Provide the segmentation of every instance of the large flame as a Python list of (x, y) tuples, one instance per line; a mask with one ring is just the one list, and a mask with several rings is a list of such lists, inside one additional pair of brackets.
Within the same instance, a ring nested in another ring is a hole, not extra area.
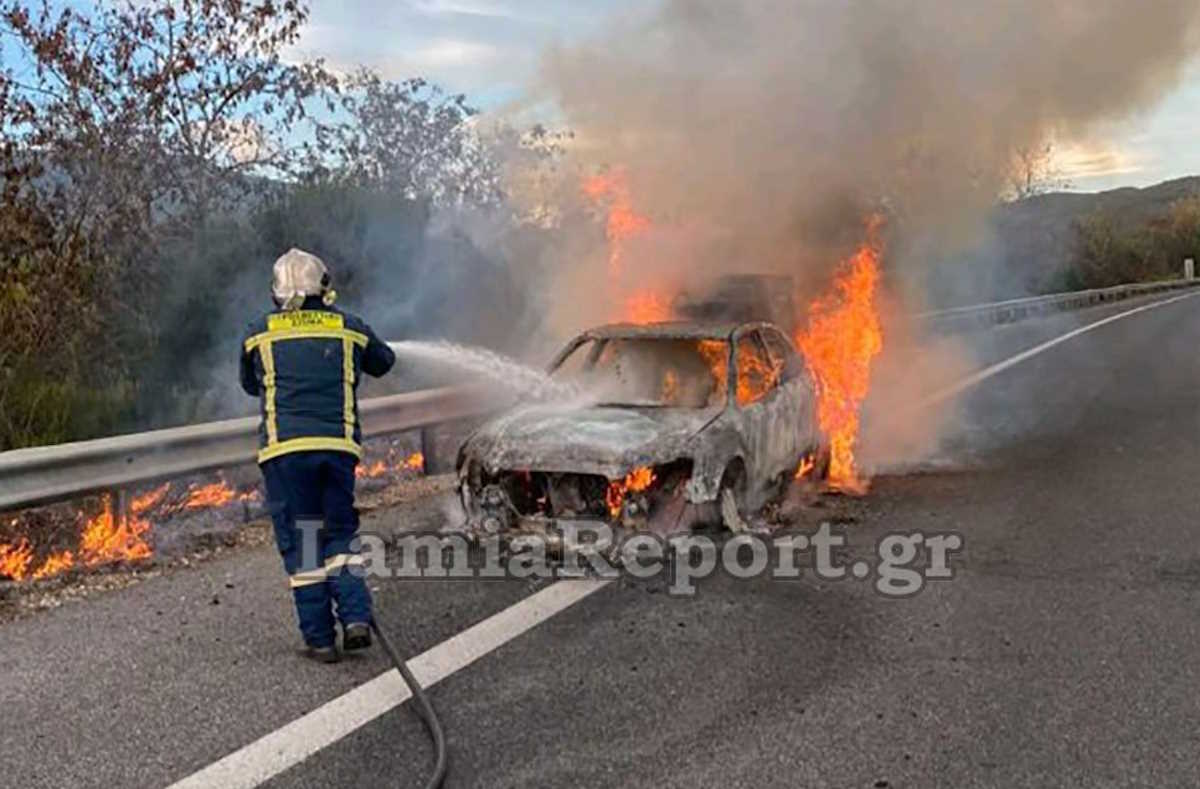
[(829, 475), (829, 484), (847, 490), (861, 492), (866, 488), (855, 464), (855, 449), (859, 433), (861, 404), (868, 393), (873, 359), (883, 350), (883, 333), (876, 303), (880, 272), (882, 218), (873, 218), (868, 224), (867, 239), (852, 257), (841, 264), (836, 274), (832, 292), (810, 304), (807, 327), (798, 334), (796, 340), (818, 382), (819, 388), (817, 408), (820, 426), (830, 439), (832, 454)]
[(587, 177), (583, 182), (582, 191), (593, 203), (607, 209), (606, 234), (609, 245), (609, 275), (615, 280), (619, 280), (623, 273), (623, 253), (625, 242), (647, 230), (651, 227), (649, 219), (634, 210), (626, 173), (621, 169), (615, 169), (608, 172)]
[[(582, 193), (599, 208), (606, 212), (606, 238), (608, 245), (608, 270), (609, 282), (614, 294), (620, 294), (625, 283), (625, 251), (628, 242), (652, 229), (651, 219), (635, 210), (626, 172), (619, 168), (584, 178)], [(624, 297), (617, 319), (630, 323), (645, 324), (669, 320), (673, 314), (669, 299), (654, 290), (640, 286)]]

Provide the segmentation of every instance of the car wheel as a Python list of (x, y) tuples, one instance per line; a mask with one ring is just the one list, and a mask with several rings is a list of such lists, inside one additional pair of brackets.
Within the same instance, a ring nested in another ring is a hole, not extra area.
[(726, 472), (723, 478), (720, 491), (719, 502), (722, 522), (726, 528), (735, 533), (744, 533), (751, 530), (745, 507), (747, 482), (744, 468), (738, 463), (730, 467)]

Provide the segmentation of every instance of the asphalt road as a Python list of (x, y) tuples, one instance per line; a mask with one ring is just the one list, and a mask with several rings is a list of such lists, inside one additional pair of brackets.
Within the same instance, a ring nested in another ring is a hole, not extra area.
[[(985, 382), (961, 398), (936, 470), (879, 477), (866, 499), (826, 505), (848, 519), (852, 554), (867, 555), (881, 536), (896, 530), (956, 531), (967, 541), (954, 580), (933, 584), (912, 599), (885, 599), (864, 582), (739, 580), (715, 575), (691, 599), (666, 596), (660, 582), (622, 579), (439, 683), (432, 692), (450, 735), (452, 787), (678, 786), (753, 787), (1185, 786), (1200, 783), (1200, 531), (1197, 481), (1200, 464), (1200, 296), (1134, 316), (1073, 339)], [(379, 674), (385, 666), (380, 654), (328, 668), (297, 659), (287, 591), (270, 551), (250, 551), (0, 628), (0, 757), (6, 786), (167, 786)], [(407, 703), (268, 782), (268, 787), (417, 786), (432, 757), (420, 723)], [(515, 581), (385, 582), (378, 591), (383, 618), (415, 654), (526, 597), (537, 586)], [(1004, 328), (972, 341), (982, 366), (1132, 305), (1124, 304)]]

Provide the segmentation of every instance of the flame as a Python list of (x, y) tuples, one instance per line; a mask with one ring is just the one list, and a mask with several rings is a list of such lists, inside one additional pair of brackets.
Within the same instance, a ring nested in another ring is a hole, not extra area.
[(668, 370), (664, 375), (661, 396), (661, 400), (664, 404), (671, 405), (675, 404), (677, 398), (679, 393), (679, 384), (678, 377), (674, 370)]
[(829, 437), (832, 453), (829, 478), (831, 486), (859, 492), (865, 489), (855, 464), (855, 450), (860, 424), (860, 407), (869, 390), (872, 361), (883, 349), (883, 334), (876, 303), (882, 243), (879, 236), (883, 220), (877, 217), (868, 221), (868, 238), (851, 258), (841, 264), (836, 275), (832, 292), (810, 304), (808, 326), (798, 334), (796, 340), (819, 384), (817, 410), (820, 427)]
[(82, 562), (88, 567), (119, 561), (146, 559), (152, 555), (152, 550), (144, 538), (151, 526), (150, 522), (142, 517), (131, 504), (129, 517), (115, 518), (112, 497), (105, 497), (103, 511), (88, 522), (81, 537), (80, 550)]
[(709, 366), (716, 383), (716, 389), (720, 394), (720, 400), (724, 400), (728, 382), (728, 345), (725, 341), (713, 340), (702, 340), (697, 343), (697, 350)]
[(623, 320), (630, 323), (639, 324), (646, 324), (667, 321), (673, 317), (673, 311), (667, 299), (661, 295), (649, 290), (640, 290), (626, 299)]
[(73, 552), (68, 550), (48, 557), (33, 575), (33, 580), (40, 580), (54, 576), (66, 571), (75, 565), (75, 558)]
[(639, 467), (630, 472), (625, 478), (610, 482), (606, 495), (606, 502), (612, 517), (620, 517), (625, 497), (628, 493), (635, 493), (645, 491), (654, 483), (656, 476), (650, 467)]
[(52, 577), (80, 564), (90, 567), (121, 561), (130, 561), (148, 558), (154, 553), (145, 537), (151, 529), (150, 514), (171, 515), (180, 511), (224, 506), (235, 500), (246, 501), (258, 499), (261, 494), (255, 489), (240, 494), (223, 481), (209, 485), (189, 487), (183, 504), (165, 504), (172, 487), (169, 482), (130, 500), (126, 517), (122, 518), (117, 514), (111, 497), (105, 497), (102, 511), (94, 517), (84, 518), (78, 550), (65, 550), (48, 556), (32, 572), (34, 552), (25, 539), (14, 545), (0, 545), (0, 573), (18, 580), (40, 580)]
[(360, 479), (369, 478), (373, 478), (381, 476), (389, 470), (388, 464), (385, 461), (381, 460), (373, 464), (369, 465), (360, 465), (356, 467), (356, 477)]
[(739, 405), (744, 406), (754, 403), (770, 391), (778, 379), (781, 371), (781, 365), (773, 363), (752, 350), (754, 346), (739, 344), (737, 358), (738, 376), (736, 397)]
[(625, 241), (651, 228), (650, 220), (634, 210), (626, 173), (623, 169), (614, 169), (607, 173), (593, 175), (584, 179), (582, 191), (595, 205), (607, 207), (606, 237), (609, 243), (609, 272), (612, 279), (619, 280), (623, 272), (623, 253)]
[(378, 461), (369, 465), (359, 465), (356, 469), (355, 474), (358, 479), (374, 479), (396, 471), (423, 472), (425, 461), (423, 453), (417, 451), (407, 456), (403, 461), (395, 462), (391, 453), (387, 459)]
[(814, 458), (810, 456), (806, 456), (802, 460), (795, 474), (795, 480), (801, 480), (810, 475), (815, 468), (816, 463)]
[[(624, 255), (627, 242), (651, 229), (652, 225), (649, 218), (635, 211), (625, 169), (616, 169), (585, 178), (582, 185), (583, 194), (597, 206), (606, 211), (606, 237), (609, 249), (608, 270), (610, 284), (614, 292), (619, 292), (625, 270)], [(647, 288), (641, 288), (624, 299), (619, 320), (637, 324), (645, 324), (670, 320), (674, 316), (670, 300), (661, 294)]]
[(170, 489), (170, 483), (164, 483), (163, 485), (139, 497), (135, 497), (130, 504), (130, 509), (134, 514), (140, 515), (144, 514), (162, 503)]
[[(202, 486), (194, 485), (189, 488), (187, 498), (181, 507), (186, 510), (203, 509), (222, 507), (227, 505), (239, 497), (237, 491), (222, 481)], [(136, 500), (131, 509), (137, 514)]]
[(0, 544), (0, 575), (6, 576), (17, 581), (23, 580), (26, 576), (34, 558), (32, 549), (24, 538), (15, 544)]

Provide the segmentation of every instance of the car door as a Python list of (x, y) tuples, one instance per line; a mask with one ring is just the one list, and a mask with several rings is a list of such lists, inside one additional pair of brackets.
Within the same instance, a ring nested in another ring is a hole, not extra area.
[(757, 492), (756, 501), (783, 475), (791, 473), (800, 454), (796, 425), (803, 415), (791, 385), (784, 381), (786, 365), (777, 363), (772, 357), (760, 330), (747, 330), (735, 338), (735, 365), (738, 377), (735, 403), (747, 450), (746, 462), (751, 491)]
[(773, 362), (782, 368), (781, 385), (789, 397), (795, 399), (799, 416), (795, 424), (797, 435), (797, 447), (800, 455), (819, 452), (821, 441), (817, 417), (816, 391), (814, 381), (803, 358), (784, 334), (775, 327), (767, 327), (762, 330), (762, 337)]

